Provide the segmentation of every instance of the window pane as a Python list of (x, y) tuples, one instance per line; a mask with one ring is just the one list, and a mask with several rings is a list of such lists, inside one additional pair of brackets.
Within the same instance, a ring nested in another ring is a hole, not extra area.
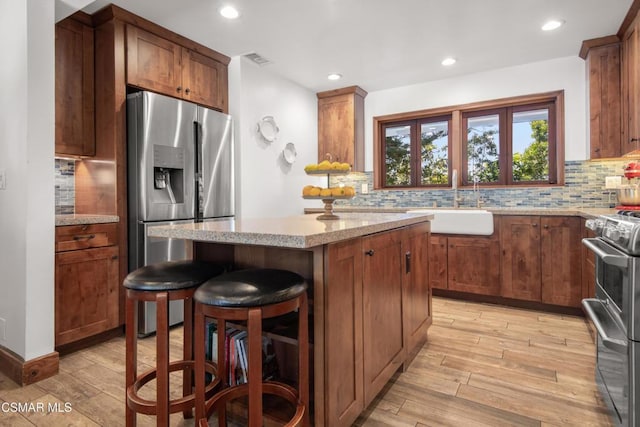
[(467, 144), (468, 182), (497, 182), (499, 177), (499, 114), (490, 115), (468, 118), (467, 123)]
[(385, 128), (385, 153), (386, 169), (385, 186), (407, 186), (411, 184), (410, 154), (411, 153), (410, 140), (410, 125)]
[(540, 109), (514, 113), (512, 118), (513, 174), (513, 182), (538, 181), (549, 181), (549, 175), (548, 120), (549, 114), (548, 109)]
[(421, 124), (421, 184), (448, 184), (448, 121), (425, 123)]

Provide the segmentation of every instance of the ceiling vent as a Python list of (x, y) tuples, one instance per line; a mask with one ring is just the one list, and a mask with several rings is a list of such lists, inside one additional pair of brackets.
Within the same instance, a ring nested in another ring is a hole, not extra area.
[(253, 53), (245, 54), (244, 56), (256, 64), (260, 66), (271, 64), (271, 61), (255, 52)]

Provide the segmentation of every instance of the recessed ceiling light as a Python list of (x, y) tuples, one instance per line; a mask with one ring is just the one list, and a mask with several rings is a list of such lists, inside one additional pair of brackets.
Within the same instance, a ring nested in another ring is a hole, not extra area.
[(456, 59), (451, 57), (447, 57), (449, 58), (446, 58), (440, 63), (444, 66), (450, 66), (456, 63)]
[(224, 17), (228, 19), (235, 19), (239, 17), (239, 13), (237, 9), (236, 9), (232, 6), (226, 6), (221, 9), (220, 10), (220, 14)]
[(540, 28), (544, 31), (551, 31), (556, 29), (563, 25), (566, 22), (562, 20), (549, 20)]
[(332, 73), (327, 76), (327, 78), (330, 80), (338, 80), (343, 76), (340, 74), (336, 73)]

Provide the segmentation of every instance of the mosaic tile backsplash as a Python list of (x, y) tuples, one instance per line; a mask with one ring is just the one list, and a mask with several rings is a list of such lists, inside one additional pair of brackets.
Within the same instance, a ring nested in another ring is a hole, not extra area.
[(56, 215), (65, 214), (75, 214), (75, 160), (59, 159), (55, 159), (55, 211)]
[[(476, 207), (478, 196), (483, 201), (482, 207), (512, 207), (516, 208), (537, 207), (543, 208), (590, 207), (597, 208), (615, 206), (617, 202), (615, 192), (604, 189), (605, 176), (621, 176), (625, 162), (620, 160), (613, 161), (565, 161), (565, 185), (556, 187), (533, 188), (481, 188), (477, 194), (470, 189), (460, 189), (459, 194), (462, 198), (461, 207)], [(394, 207), (431, 207), (435, 204), (439, 207), (453, 207), (453, 191), (449, 189), (409, 190), (373, 190), (373, 172), (331, 177), (332, 186), (344, 183), (355, 187), (357, 194), (353, 199), (336, 201), (335, 206)], [(55, 159), (55, 214), (75, 214), (75, 187), (74, 182), (75, 160)], [(361, 194), (362, 183), (367, 183), (370, 190), (368, 194)]]
[[(556, 208), (577, 207), (592, 208), (611, 207), (617, 204), (616, 192), (604, 189), (605, 176), (622, 176), (624, 161), (615, 160), (613, 161), (565, 161), (565, 185), (556, 187), (528, 188), (482, 188), (475, 194), (472, 189), (459, 189), (459, 195), (462, 199), (460, 207), (476, 207), (478, 196), (483, 201), (482, 207), (507, 208), (511, 207), (518, 208), (532, 207), (541, 208)], [(364, 173), (330, 177), (332, 186), (342, 183), (354, 186), (357, 194), (353, 199), (336, 201), (336, 206), (391, 207), (434, 207), (453, 207), (453, 189), (407, 190), (380, 190), (370, 191), (373, 187), (373, 172)], [(362, 183), (367, 183), (370, 190), (368, 194), (361, 194)]]

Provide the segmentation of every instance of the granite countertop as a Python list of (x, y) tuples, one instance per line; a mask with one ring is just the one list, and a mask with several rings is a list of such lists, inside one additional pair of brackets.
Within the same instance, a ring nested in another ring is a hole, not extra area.
[[(551, 216), (579, 216), (585, 218), (592, 218), (599, 215), (616, 213), (616, 209), (610, 208), (589, 208), (577, 207), (555, 208), (547, 208), (525, 207), (520, 208), (506, 207), (502, 208), (498, 207), (483, 207), (480, 208), (491, 212), (496, 215), (528, 215)], [(413, 209), (446, 210), (450, 210), (455, 208), (449, 207), (438, 207), (434, 208), (421, 206), (422, 207), (376, 207), (355, 206), (351, 207), (334, 207), (334, 212), (369, 213), (396, 213), (407, 212)], [(305, 208), (304, 212), (308, 214), (320, 213), (323, 212), (323, 208)], [(476, 208), (461, 207), (456, 209), (467, 210)]]
[(208, 242), (257, 245), (292, 248), (308, 248), (392, 229), (427, 221), (433, 219), (433, 215), (427, 214), (393, 213), (343, 213), (338, 220), (317, 220), (315, 215), (304, 215), (276, 218), (245, 218), (216, 220), (198, 223), (158, 226), (148, 228), (148, 235), (154, 237), (174, 238)]
[(116, 215), (104, 215), (82, 214), (69, 214), (65, 215), (55, 215), (55, 226), (82, 225), (104, 223), (118, 223), (120, 218)]

